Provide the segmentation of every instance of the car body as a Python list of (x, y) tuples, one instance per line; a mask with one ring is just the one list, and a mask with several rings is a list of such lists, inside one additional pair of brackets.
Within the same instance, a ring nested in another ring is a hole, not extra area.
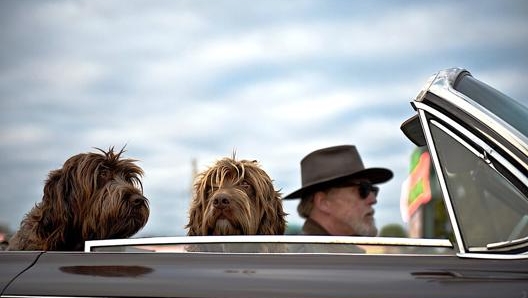
[(432, 76), (411, 104), (417, 114), (402, 124), (401, 129), (413, 143), (428, 150), (453, 232), (453, 239), (421, 239), (411, 238), (284, 235), (278, 236), (195, 236), (119, 239), (87, 241), (84, 252), (28, 251), (22, 252), (8, 251), (0, 252), (0, 297), (269, 297), (528, 297), (528, 108), (476, 79), (467, 70), (454, 68), (441, 71)]

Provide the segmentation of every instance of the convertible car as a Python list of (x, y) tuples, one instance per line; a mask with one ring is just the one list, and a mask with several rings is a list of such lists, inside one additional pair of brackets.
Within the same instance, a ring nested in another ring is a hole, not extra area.
[(408, 297), (528, 297), (528, 111), (526, 107), (475, 78), (467, 70), (456, 68), (441, 71), (432, 76), (410, 104), (417, 114), (402, 123), (401, 130), (417, 146), (427, 150), (438, 181), (438, 191), (450, 224), (451, 236), (444, 239), (399, 238), (391, 237), (347, 237), (291, 235), (277, 236), (204, 236), (119, 239), (87, 241), (84, 252), (54, 252), (50, 251), (0, 252), (0, 297)]

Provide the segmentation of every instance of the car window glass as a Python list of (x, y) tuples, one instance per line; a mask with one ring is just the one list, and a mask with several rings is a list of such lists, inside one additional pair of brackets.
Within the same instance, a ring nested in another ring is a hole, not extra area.
[(488, 161), (475, 154), (432, 122), (431, 131), (438, 154), (439, 159), (457, 220), (459, 224), (464, 242), (470, 251), (474, 248), (478, 250), (491, 243), (523, 238), (528, 236), (528, 200), (526, 196), (505, 178), (493, 165), (493, 160)]

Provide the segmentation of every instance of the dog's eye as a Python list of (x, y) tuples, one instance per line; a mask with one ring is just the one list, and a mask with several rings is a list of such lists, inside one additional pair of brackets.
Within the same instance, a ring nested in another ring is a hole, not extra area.
[(99, 177), (103, 179), (107, 179), (110, 175), (110, 171), (107, 169), (101, 169), (99, 172)]
[(253, 188), (252, 188), (251, 184), (250, 184), (245, 180), (240, 183), (240, 187), (244, 189), (247, 193), (248, 192), (252, 191)]
[(215, 187), (210, 185), (208, 187), (207, 185), (206, 191), (206, 195), (209, 196), (215, 191)]
[(98, 186), (101, 187), (105, 185), (106, 185), (106, 183), (112, 179), (110, 170), (109, 170), (105, 168), (100, 168), (98, 172), (97, 181)]

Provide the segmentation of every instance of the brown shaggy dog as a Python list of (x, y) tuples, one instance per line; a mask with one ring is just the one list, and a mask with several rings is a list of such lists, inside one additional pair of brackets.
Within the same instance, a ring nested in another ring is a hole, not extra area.
[(30, 212), (26, 214), (21, 223), (20, 228), (10, 240), (8, 250), (84, 250), (84, 241), (114, 238), (123, 238), (132, 236), (146, 224), (149, 216), (148, 200), (143, 196), (142, 184), (140, 179), (143, 174), (142, 169), (135, 164), (136, 160), (120, 158), (125, 149), (115, 153), (112, 147), (106, 152), (97, 148), (101, 153), (82, 153), (69, 158), (60, 169), (51, 171), (45, 183), (42, 201), (35, 205)]
[(256, 161), (242, 160), (236, 161), (234, 154), (232, 158), (223, 158), (197, 176), (194, 185), (194, 193), (189, 212), (189, 221), (186, 227), (190, 236), (198, 235), (202, 236), (209, 235), (275, 235), (284, 234), (286, 222), (279, 191), (275, 190), (271, 179)]

